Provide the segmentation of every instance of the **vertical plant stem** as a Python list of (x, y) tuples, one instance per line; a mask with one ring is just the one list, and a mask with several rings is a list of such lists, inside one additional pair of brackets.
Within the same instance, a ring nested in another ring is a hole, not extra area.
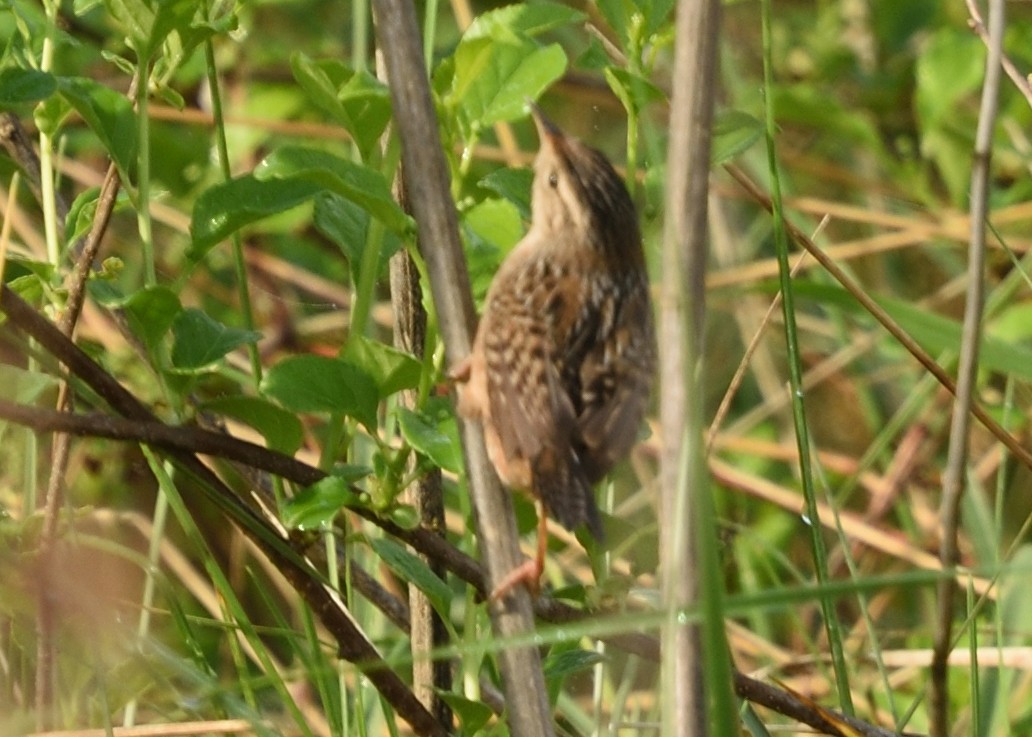
[[(677, 7), (673, 97), (671, 107), (663, 249), (663, 275), (659, 323), (661, 420), (663, 434), (661, 518), (662, 593), (666, 615), (662, 635), (662, 733), (667, 737), (736, 734), (731, 669), (723, 627), (722, 596), (716, 562), (712, 501), (704, 457), (702, 368), (704, 357), (705, 284), (710, 154), (720, 3), (713, 0), (681, 0)], [(687, 621), (685, 611), (698, 606), (702, 616), (698, 623)]]
[[(960, 505), (966, 473), (970, 419), (977, 374), (984, 301), (984, 270), (993, 131), (995, 126), (1001, 73), (1002, 43), (1005, 21), (1003, 0), (990, 0), (988, 24), (989, 43), (974, 152), (970, 192), (970, 236), (968, 260), (968, 286), (958, 367), (957, 388), (950, 429), (950, 436), (940, 509), (941, 539), (939, 555), (944, 571), (949, 571), (959, 563), (958, 536)], [(930, 683), (930, 732), (933, 737), (946, 737), (949, 733), (948, 656), (953, 646), (952, 627), (957, 586), (953, 575), (943, 577), (939, 584)]]
[(137, 222), (145, 268), (144, 279), (147, 286), (157, 285), (157, 280), (153, 238), (153, 226), (150, 210), (149, 198), (150, 186), (150, 155), (149, 94), (150, 66), (151, 59), (139, 59), (138, 73), (139, 83), (137, 91), (138, 139), (139, 143), (137, 201)]
[[(56, 675), (54, 670), (56, 657), (55, 616), (50, 586), (53, 579), (54, 558), (58, 527), (57, 520), (65, 486), (65, 471), (68, 460), (70, 437), (58, 432), (53, 439), (50, 468), (44, 506), (44, 524), (40, 540), (38, 568), (40, 578), (36, 627), (37, 631), (36, 694), (36, 723), (39, 731), (51, 729), (54, 725)], [(55, 189), (53, 163), (54, 142), (50, 132), (40, 130), (39, 175), (42, 211), (48, 261), (57, 270), (60, 260), (60, 230), (58, 220), (58, 199)], [(53, 68), (58, 7), (56, 0), (43, 2), (46, 19), (46, 34), (43, 41), (40, 65), (41, 71), (51, 72)], [(61, 384), (57, 405), (59, 409), (67, 406), (70, 401), (67, 384)], [(33, 438), (32, 458), (38, 457), (38, 449)]]
[[(220, 80), (216, 64), (213, 42), (209, 39), (204, 45), (209, 89), (211, 101), (218, 163), (224, 180), (228, 181), (232, 175), (225, 129)], [(241, 312), (245, 329), (254, 330), (255, 324), (250, 294), (248, 277), (242, 243), (239, 231), (235, 231), (232, 238), (233, 257)], [(258, 391), (262, 377), (262, 367), (260, 354), (256, 343), (251, 342), (246, 345), (252, 374), (252, 386)]]
[[(402, 149), (402, 170), (409, 202), (419, 229), (419, 245), (425, 261), (440, 328), (450, 362), (466, 359), (471, 348), (474, 317), (469, 278), (459, 237), (457, 215), (451, 195), (450, 177), (441, 142), (413, 5), (405, 0), (374, 0), (375, 27), (388, 76), (398, 134)], [(521, 561), (512, 502), (503, 491), (490, 464), (479, 423), (461, 423), (468, 481), (475, 508), (478, 540), (488, 573), (488, 585), (494, 587)], [(508, 727), (513, 737), (546, 737), (555, 733), (538, 651), (534, 646), (507, 647), (497, 654), (508, 703)], [(489, 606), (495, 635), (502, 638), (529, 633), (534, 627), (530, 597), (521, 587), (503, 600)]]
[[(41, 204), (48, 260), (51, 264), (56, 266), (60, 257), (60, 239), (53, 165), (54, 143), (50, 133), (46, 131), (40, 131), (39, 147)], [(44, 0), (44, 10), (47, 18), (46, 31), (41, 50), (40, 71), (51, 72), (53, 67), (58, 6), (57, 0)]]
[[(775, 123), (772, 102), (774, 91), (773, 81), (770, 0), (761, 3), (763, 42), (766, 143), (772, 190), (774, 236), (779, 268), (780, 287), (783, 298), (782, 302), (794, 425), (799, 456), (800, 473), (805, 503), (807, 525), (810, 531), (815, 570), (818, 583), (822, 586), (828, 582), (827, 552), (819, 518), (808, 425), (806, 421), (802, 377), (802, 363), (795, 319), (793, 283), (791, 279), (788, 248), (789, 240), (784, 216), (775, 144)], [(847, 714), (853, 715), (852, 697), (850, 692), (841, 632), (832, 600), (826, 595), (821, 594), (820, 603), (829, 645), (840, 705)]]

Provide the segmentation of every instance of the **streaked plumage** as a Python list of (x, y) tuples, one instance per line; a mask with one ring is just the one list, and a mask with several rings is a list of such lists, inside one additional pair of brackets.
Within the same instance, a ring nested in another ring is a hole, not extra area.
[(597, 538), (603, 533), (592, 487), (631, 450), (644, 415), (655, 370), (655, 338), (641, 238), (633, 203), (621, 178), (601, 153), (562, 133), (534, 110), (542, 145), (535, 162), (531, 229), (503, 262), (489, 289), (458, 405), (463, 416), (482, 420), (489, 453), (501, 479), (511, 488), (529, 491), (541, 499), (548, 513), (570, 530), (584, 523)]

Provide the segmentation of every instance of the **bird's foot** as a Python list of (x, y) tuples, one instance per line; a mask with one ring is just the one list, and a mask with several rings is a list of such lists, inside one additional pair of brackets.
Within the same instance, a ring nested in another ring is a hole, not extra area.
[(490, 593), (488, 601), (493, 603), (499, 601), (503, 598), (518, 585), (522, 583), (527, 587), (532, 596), (536, 598), (540, 589), (540, 579), (543, 572), (543, 561), (535, 560), (527, 560), (507, 574), (497, 586)]

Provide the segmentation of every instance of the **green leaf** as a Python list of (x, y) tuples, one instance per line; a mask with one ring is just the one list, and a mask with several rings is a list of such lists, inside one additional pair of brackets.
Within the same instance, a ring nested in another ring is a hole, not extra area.
[[(624, 50), (645, 45), (653, 35), (663, 27), (674, 5), (674, 0), (598, 0), (598, 8), (619, 37)], [(632, 35), (636, 39), (634, 43), (631, 42)]]
[(366, 71), (356, 71), (337, 60), (315, 61), (301, 52), (292, 55), (291, 65), (294, 76), (311, 101), (321, 108), (350, 133), (364, 159), (377, 146), (391, 115), (391, 106), (389, 92), (386, 86)]
[(531, 213), (531, 195), (534, 172), (529, 168), (510, 168), (504, 167), (496, 169), (478, 182), (478, 186), (492, 191), (513, 203), (517, 208), (522, 219), (530, 221)]
[(171, 354), (171, 362), (174, 370), (184, 373), (195, 373), (206, 369), (236, 348), (245, 344), (255, 342), (261, 338), (261, 333), (229, 327), (215, 320), (200, 310), (190, 308), (182, 311), (173, 319), (172, 328), (174, 339)]
[(756, 118), (744, 112), (733, 110), (722, 110), (717, 112), (714, 118), (711, 163), (713, 167), (719, 166), (734, 158), (749, 148), (763, 136), (763, 123)]
[(37, 104), (33, 112), (33, 119), (38, 129), (42, 132), (52, 136), (56, 135), (64, 121), (71, 113), (73, 109), (67, 100), (61, 95), (52, 95)]
[(147, 50), (146, 57), (149, 58), (173, 31), (179, 34), (187, 32), (190, 28), (192, 20), (198, 13), (199, 4), (194, 0), (157, 0), (157, 11), (154, 17), (147, 40)]
[(143, 0), (105, 0), (105, 4), (109, 13), (122, 27), (130, 44), (141, 56), (146, 54), (147, 43), (154, 21), (155, 13), (150, 3)]
[(307, 487), (283, 505), (283, 522), (286, 527), (293, 529), (310, 530), (319, 529), (333, 520), (343, 507), (362, 504), (361, 497), (351, 487), (350, 482), (343, 478), (331, 475)]
[(462, 470), (462, 459), (454, 417), (440, 411), (434, 420), (404, 407), (397, 407), (399, 427), (403, 437), (410, 445), (443, 469), (456, 473)]
[(466, 212), (463, 217), (463, 223), (479, 238), (504, 252), (508, 251), (520, 241), (524, 234), (523, 221), (516, 206), (506, 199), (487, 198)]
[(295, 146), (286, 146), (275, 151), (259, 164), (254, 173), (256, 179), (264, 182), (271, 181), (294, 180), (310, 183), (346, 198), (361, 206), (377, 218), (389, 229), (400, 235), (404, 235), (414, 230), (414, 224), (394, 200), (387, 182), (379, 172), (320, 150)]
[(403, 505), (397, 504), (388, 509), (388, 518), (404, 530), (414, 530), (420, 526), (420, 518), (418, 510), (409, 505)]
[(229, 395), (207, 400), (200, 406), (202, 410), (233, 418), (257, 430), (263, 437), (270, 448), (292, 456), (301, 446), (303, 439), (303, 426), (299, 419), (293, 414), (263, 398), (240, 395)]
[(168, 332), (182, 308), (179, 298), (171, 289), (163, 286), (146, 287), (131, 295), (124, 301), (123, 308), (132, 332), (141, 339), (152, 356), (156, 355), (161, 341)]
[(560, 680), (588, 669), (605, 660), (604, 656), (596, 651), (577, 648), (568, 650), (551, 651), (542, 664), (542, 669), (546, 680)]
[(567, 64), (566, 54), (557, 43), (541, 48), (530, 40), (518, 39), (503, 43), (484, 36), (460, 43), (455, 55), (455, 73), (449, 103), (457, 106), (461, 124), (468, 133), (497, 122), (514, 120), (526, 116), (526, 99), (537, 99), (544, 90), (564, 74)]
[(482, 702), (469, 699), (452, 692), (439, 692), (439, 696), (453, 711), (459, 717), (462, 727), (462, 735), (478, 735), (494, 716), (492, 709)]
[(20, 104), (37, 102), (53, 95), (57, 90), (57, 83), (54, 77), (47, 73), (31, 69), (7, 68), (0, 71), (0, 108), (6, 109)]
[(452, 597), (452, 591), (443, 580), (432, 571), (426, 563), (390, 538), (374, 538), (369, 542), (377, 555), (401, 578), (407, 582), (414, 585), (427, 596), (435, 611), (443, 617), (450, 617), (450, 605)]
[(90, 79), (74, 77), (58, 78), (58, 88), (61, 95), (79, 114), (99, 139), (122, 173), (128, 173), (137, 158), (137, 124), (136, 115), (129, 100), (113, 90)]
[(317, 183), (298, 179), (282, 179), (258, 180), (249, 174), (208, 188), (198, 198), (194, 206), (191, 223), (193, 243), (188, 255), (195, 260), (199, 260), (216, 244), (244, 226), (295, 207), (312, 198), (321, 188)]
[(422, 369), (421, 363), (409, 354), (382, 343), (354, 334), (348, 341), (342, 357), (365, 371), (377, 384), (381, 399), (402, 390), (418, 387)]
[(339, 413), (356, 418), (371, 430), (375, 430), (379, 394), (375, 381), (362, 369), (348, 362), (339, 359), (314, 355), (290, 356), (276, 364), (266, 374), (262, 384), (264, 393), (288, 409), (295, 412), (316, 412)]
[[(365, 249), (370, 245), (368, 238), (368, 228), (371, 218), (367, 211), (350, 200), (330, 192), (321, 192), (315, 199), (313, 217), (313, 223), (318, 230), (337, 244), (345, 255), (355, 283), (361, 282), (361, 267), (364, 260)], [(381, 245), (377, 267), (377, 275), (382, 274), (388, 263), (391, 256), (401, 248), (401, 240), (393, 233), (384, 231), (384, 241)]]
[(566, 25), (583, 22), (587, 18), (585, 14), (565, 5), (549, 2), (538, 2), (531, 4), (521, 3), (508, 5), (479, 15), (467, 29), (463, 36), (463, 41), (484, 37), (489, 37), (503, 42), (516, 40), (520, 36), (533, 37)]

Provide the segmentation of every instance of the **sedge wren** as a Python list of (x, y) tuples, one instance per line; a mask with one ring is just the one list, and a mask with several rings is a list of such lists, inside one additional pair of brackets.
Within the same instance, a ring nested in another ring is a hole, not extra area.
[(541, 144), (534, 165), (531, 228), (502, 263), (490, 286), (470, 357), (452, 374), (461, 382), (458, 410), (464, 417), (482, 421), (488, 452), (501, 480), (511, 488), (531, 492), (539, 502), (538, 558), (513, 571), (491, 594), (495, 600), (522, 580), (535, 590), (542, 571), (547, 540), (546, 513), (572, 531), (583, 523), (597, 540), (604, 534), (592, 487), (632, 448), (645, 412), (655, 368), (656, 352), (652, 310), (641, 236), (633, 202), (623, 181), (603, 154), (566, 135), (531, 106)]

